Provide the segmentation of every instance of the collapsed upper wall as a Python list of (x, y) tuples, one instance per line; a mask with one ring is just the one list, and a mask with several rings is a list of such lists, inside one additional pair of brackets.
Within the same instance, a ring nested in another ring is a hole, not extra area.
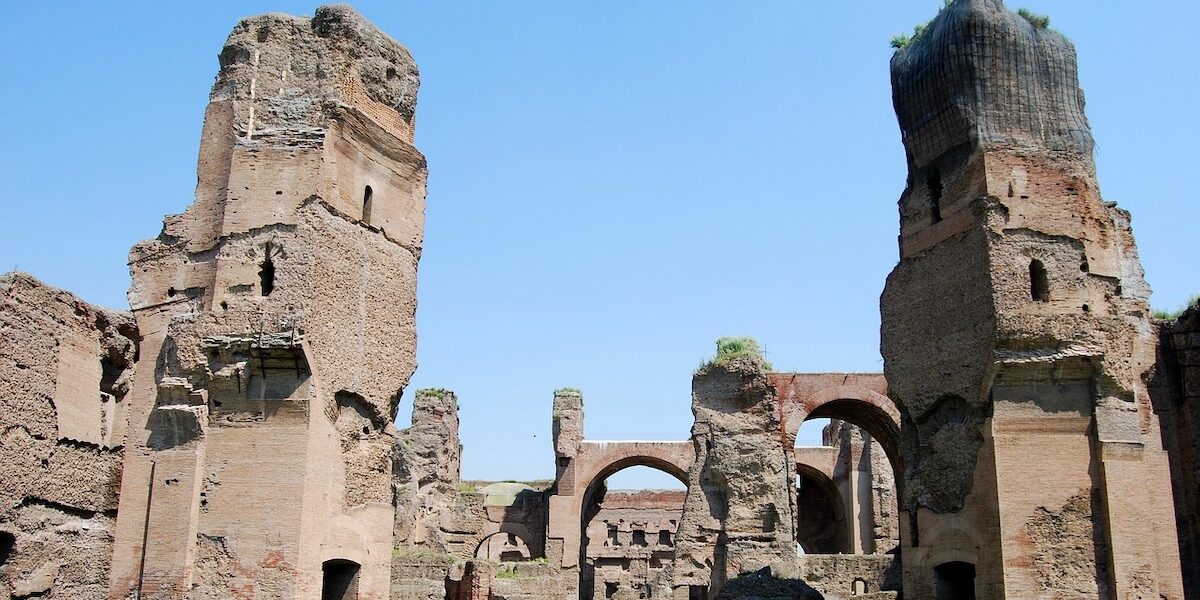
[(205, 336), (300, 330), (316, 354), (309, 357), (336, 388), (360, 395), (381, 424), (393, 419), (397, 394), (415, 367), (415, 276), (422, 243), (426, 169), (424, 157), (412, 144), (418, 72), (409, 52), (346, 6), (323, 6), (311, 19), (275, 14), (246, 18), (233, 29), (220, 55), (220, 70), (213, 88), (202, 135), (195, 202), (181, 215), (167, 216), (161, 236), (134, 246), (129, 257), (133, 283), (128, 297), (135, 312), (171, 313), (184, 343), (175, 343), (181, 372), (206, 365), (208, 356), (194, 353)]
[(418, 68), (407, 49), (373, 26), (347, 5), (320, 6), (311, 19), (276, 13), (243, 19), (231, 32), (219, 56), (221, 70), (211, 92), (212, 101), (243, 100), (244, 132), (267, 142), (277, 135), (301, 137), (308, 127), (322, 128), (327, 124), (326, 103), (356, 104), (359, 94), (392, 110), (395, 114), (376, 113), (411, 143), (419, 82)]
[(98, 599), (106, 597), (113, 527), (127, 421), (127, 395), (134, 367), (137, 333), (130, 313), (95, 306), (22, 273), (0, 275), (0, 566), (0, 598), (19, 597)]
[(1001, 0), (960, 0), (947, 6), (912, 43), (896, 52), (891, 61), (893, 100), (910, 162), (917, 167), (924, 167), (956, 146), (966, 143), (976, 147), (999, 146), (1062, 150), (1090, 156), (1094, 143), (1084, 111), (1084, 96), (1078, 83), (1075, 48), (1065, 36), (1050, 29), (1036, 27), (1024, 18), (1008, 11)]

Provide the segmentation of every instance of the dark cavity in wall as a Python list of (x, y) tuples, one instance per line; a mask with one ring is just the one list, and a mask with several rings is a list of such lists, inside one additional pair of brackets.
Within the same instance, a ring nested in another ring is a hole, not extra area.
[(935, 594), (937, 600), (972, 600), (976, 599), (975, 588), (975, 568), (974, 564), (958, 561), (954, 561), (941, 564), (935, 567)]
[(373, 198), (373, 191), (371, 186), (367, 185), (364, 190), (364, 194), (362, 214), (362, 222), (368, 225), (371, 225), (372, 204)]
[(262, 296), (269, 296), (275, 288), (275, 266), (272, 259), (272, 254), (273, 246), (271, 242), (267, 242), (264, 247), (265, 258), (260, 265), (259, 278), (260, 276), (260, 290)]
[(15, 545), (15, 538), (12, 533), (5, 531), (0, 531), (0, 567), (7, 563)]
[(322, 600), (356, 600), (358, 596), (358, 579), (360, 567), (357, 563), (348, 560), (334, 559), (324, 563), (322, 567), (323, 575)]
[(1049, 301), (1049, 283), (1047, 270), (1041, 261), (1035, 259), (1031, 261), (1029, 268), (1031, 296), (1034, 301), (1043, 302)]

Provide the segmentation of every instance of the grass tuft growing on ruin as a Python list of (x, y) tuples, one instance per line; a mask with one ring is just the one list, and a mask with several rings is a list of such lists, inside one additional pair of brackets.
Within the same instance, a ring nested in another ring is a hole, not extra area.
[[(934, 19), (930, 19), (927, 23), (918, 24), (913, 27), (913, 32), (911, 35), (905, 34), (898, 34), (893, 36), (890, 40), (890, 47), (897, 50), (903, 49), (909, 45), (928, 29)], [(942, 7), (939, 9), (938, 14), (943, 10), (951, 5), (954, 0), (943, 0)]]
[(1051, 20), (1048, 16), (1036, 14), (1025, 8), (1021, 8), (1016, 12), (1036, 29), (1047, 29)]
[(716, 354), (711, 360), (703, 361), (697, 371), (705, 370), (710, 367), (724, 365), (737, 358), (750, 356), (756, 358), (762, 365), (764, 371), (773, 371), (773, 366), (766, 360), (760, 345), (753, 337), (741, 337), (728, 336), (719, 338), (716, 342)]
[(563, 387), (555, 390), (555, 395), (564, 394), (582, 395), (582, 391), (578, 388), (572, 387)]
[(1200, 294), (1195, 294), (1183, 306), (1175, 310), (1155, 309), (1152, 312), (1153, 319), (1163, 321), (1172, 322), (1176, 320), (1187, 310), (1192, 307), (1200, 306)]

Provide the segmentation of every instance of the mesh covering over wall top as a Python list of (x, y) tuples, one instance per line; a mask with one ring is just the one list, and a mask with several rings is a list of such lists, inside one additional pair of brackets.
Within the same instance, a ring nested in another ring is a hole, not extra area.
[(1083, 94), (1078, 84), (1076, 56), (1073, 45), (1060, 33), (1035, 27), (1022, 17), (1006, 10), (1001, 0), (957, 0), (939, 14), (923, 33), (916, 36), (908, 46), (897, 51), (891, 62), (894, 105), (908, 151), (917, 167), (926, 166), (954, 147), (967, 142), (985, 146), (1009, 146), (1046, 149), (1091, 154), (1093, 139), (1085, 116)]

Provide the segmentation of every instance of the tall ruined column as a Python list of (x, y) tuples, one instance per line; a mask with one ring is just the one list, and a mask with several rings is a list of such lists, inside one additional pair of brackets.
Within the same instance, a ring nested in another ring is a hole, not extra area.
[(721, 341), (717, 358), (700, 369), (693, 378), (693, 439), (697, 458), (689, 473), (686, 501), (676, 536), (673, 583), (677, 598), (716, 597), (724, 584), (733, 577), (769, 568), (773, 577), (786, 578), (795, 575), (797, 558), (794, 530), (794, 456), (781, 443), (782, 429), (775, 389), (766, 376), (767, 368), (753, 340), (740, 340), (726, 346)]
[[(580, 559), (585, 548), (581, 529), (583, 505), (583, 498), (576, 494), (578, 459), (583, 441), (584, 409), (582, 393), (575, 388), (564, 388), (554, 391), (552, 415), (552, 435), (556, 464), (556, 476), (553, 495), (549, 496), (548, 520), (546, 529), (545, 550), (546, 558), (553, 564), (559, 565), (570, 573), (577, 574), (579, 569), (583, 568)], [(570, 577), (571, 585), (578, 585), (578, 577)]]
[(882, 351), (890, 390), (903, 415), (902, 450), (906, 467), (901, 530), (905, 597), (923, 598), (964, 597), (969, 589), (981, 598), (1124, 598), (1182, 598), (1166, 459), (1143, 379), (1154, 358), (1145, 284), (1126, 212), (1101, 199), (1092, 156), (1093, 139), (1084, 114), (1074, 48), (1066, 38), (1042, 24), (1007, 11), (1000, 0), (956, 0), (891, 61), (894, 101), (909, 161), (908, 185), (900, 199), (900, 262), (890, 275), (882, 299)]
[(393, 515), (390, 460), (396, 404), (414, 368), (416, 271), (422, 243), (426, 166), (412, 139), (419, 73), (408, 51), (347, 8), (320, 7), (311, 19), (274, 14), (246, 19), (235, 27), (223, 49), (202, 132), (195, 202), (181, 215), (167, 216), (159, 238), (135, 245), (129, 257), (133, 282), (129, 297), (142, 338), (140, 365), (129, 395), (131, 412), (111, 580), (111, 597), (320, 597), (323, 585), (356, 590), (359, 598), (387, 598)]

